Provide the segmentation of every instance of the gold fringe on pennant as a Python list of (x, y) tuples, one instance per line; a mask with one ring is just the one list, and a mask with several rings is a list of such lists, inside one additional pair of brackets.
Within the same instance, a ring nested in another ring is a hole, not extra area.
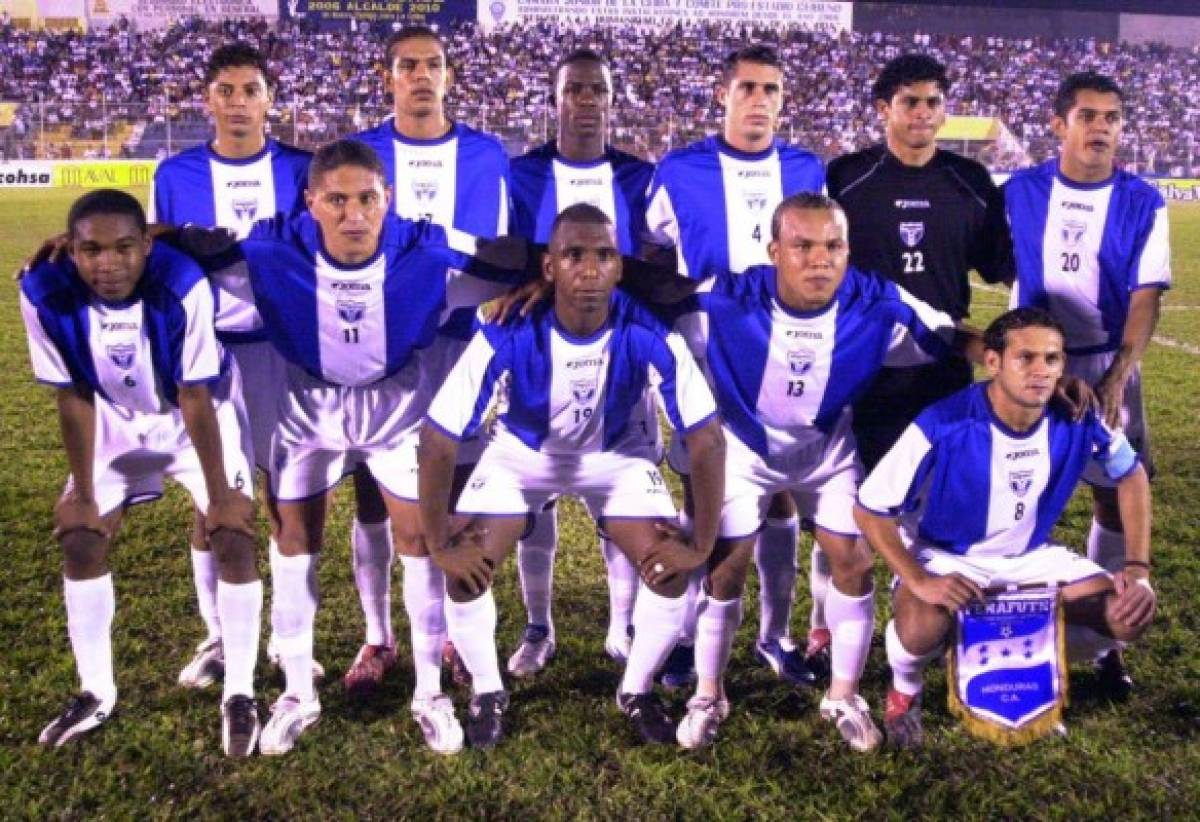
[(1060, 695), (1055, 704), (1038, 716), (1018, 728), (1009, 728), (977, 715), (958, 696), (957, 655), (958, 637), (946, 653), (946, 672), (949, 710), (960, 719), (969, 733), (1003, 747), (1016, 747), (1025, 745), (1053, 733), (1062, 726), (1063, 711), (1069, 704), (1069, 673), (1066, 640), (1065, 610), (1062, 606), (1062, 598), (1060, 592), (1056, 598), (1055, 618), (1056, 634), (1056, 650), (1060, 683)]

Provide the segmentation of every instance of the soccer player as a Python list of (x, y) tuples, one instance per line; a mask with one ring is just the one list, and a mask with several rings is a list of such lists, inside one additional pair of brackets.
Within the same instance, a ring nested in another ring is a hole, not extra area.
[(253, 675), (258, 643), (263, 588), (256, 568), (249, 436), (236, 368), (215, 337), (213, 291), (193, 260), (150, 239), (142, 206), (123, 191), (99, 190), (77, 199), (67, 217), (69, 259), (40, 264), (21, 280), (21, 302), (36, 379), (54, 387), (71, 480), (55, 508), (55, 534), (64, 555), (64, 589), (69, 633), (82, 688), (41, 734), (40, 743), (57, 747), (103, 723), (113, 712), (117, 696), (110, 639), (116, 600), (107, 558), (125, 507), (159, 497), (164, 475), (183, 483), (205, 516), (206, 538), (216, 559), (216, 615), (223, 627), (226, 670), (221, 704), (223, 749), (228, 756), (250, 756), (260, 733), (253, 693)]
[[(650, 243), (675, 248), (679, 271), (697, 279), (769, 263), (770, 221), (774, 209), (787, 195), (823, 190), (825, 178), (823, 165), (815, 155), (776, 139), (776, 126), (783, 99), (783, 69), (778, 54), (768, 46), (752, 45), (732, 52), (726, 59), (715, 99), (724, 110), (723, 133), (670, 153), (659, 163), (651, 189), (647, 218)], [(759, 573), (761, 618), (756, 656), (787, 681), (812, 685), (816, 678), (790, 637), (791, 610), (795, 594), (798, 533), (797, 511), (790, 497), (781, 494), (772, 508), (754, 554)], [(692, 655), (695, 627), (693, 608), (679, 647), (667, 665), (664, 683), (683, 687), (695, 677)], [(826, 563), (813, 561), (811, 580), (815, 602), (828, 585)], [(686, 480), (686, 455), (678, 442), (672, 441), (669, 463)]]
[[(264, 131), (276, 84), (265, 58), (252, 45), (236, 41), (213, 50), (205, 69), (206, 102), (214, 124), (214, 139), (164, 160), (156, 169), (150, 201), (149, 220), (176, 225), (221, 226), (244, 238), (255, 221), (301, 210), (310, 154), (268, 137)], [(284, 364), (262, 334), (247, 329), (254, 308), (224, 294), (217, 308), (217, 335), (239, 364), (253, 448), (253, 461), (262, 471), (269, 471), (270, 443), (277, 419), (277, 400), (284, 387)], [(224, 666), (222, 631), (216, 608), (217, 566), (206, 540), (203, 518), (198, 511), (190, 550), (199, 611), (208, 633), (177, 678), (184, 687), (205, 688), (222, 675)], [(277, 525), (267, 482), (265, 500), (274, 531)], [(324, 675), (318, 664), (313, 674)]]
[[(683, 621), (688, 574), (705, 561), (713, 546), (722, 490), (724, 444), (711, 393), (684, 343), (624, 295), (613, 295), (623, 268), (611, 219), (591, 204), (575, 204), (557, 216), (542, 273), (554, 286), (554, 300), (510, 325), (482, 327), (432, 403), (421, 434), (420, 503), (423, 532), (433, 558), (447, 574), (449, 632), (474, 681), (466, 735), (475, 747), (490, 748), (501, 740), (508, 697), (503, 688), (495, 646), (496, 608), (491, 589), (494, 569), (509, 554), (527, 526), (528, 517), (559, 493), (578, 493), (613, 541), (641, 571), (643, 583), (636, 600), (633, 641), (616, 701), (646, 742), (669, 742), (674, 727), (653, 690), (653, 677), (675, 643)], [(646, 416), (645, 393), (657, 391), (672, 425), (687, 440), (694, 468), (695, 530), (690, 539), (673, 526), (676, 510), (656, 463), (656, 418)], [(498, 380), (506, 374), (512, 386), (495, 434), (456, 505), (464, 530), (452, 529), (449, 516), (450, 485), (458, 439), (479, 425)]]
[[(1018, 308), (998, 317), (985, 332), (986, 366), (991, 377), (925, 409), (860, 487), (855, 517), (870, 544), (884, 558), (899, 581), (894, 593), (894, 617), (886, 628), (887, 655), (894, 674), (884, 721), (890, 741), (901, 748), (921, 745), (920, 698), (924, 665), (940, 652), (957, 611), (992, 586), (1061, 583), (1073, 651), (1093, 649), (1105, 639), (1134, 640), (1150, 625), (1157, 602), (1150, 580), (1150, 495), (1147, 474), (1127, 439), (1090, 413), (1078, 422), (1050, 401), (1067, 362), (1065, 327), (1039, 308)], [(1097, 471), (1114, 484), (1127, 546), (1122, 568), (1112, 573), (1067, 548), (1047, 543), (1053, 528), (1083, 473)]]
[[(636, 255), (645, 230), (646, 197), (654, 166), (606, 144), (613, 94), (612, 72), (605, 58), (590, 49), (577, 49), (558, 61), (551, 76), (558, 121), (557, 138), (512, 161), (512, 233), (541, 244), (547, 244), (556, 216), (574, 203), (586, 202), (598, 207), (613, 223), (621, 255)], [(524, 677), (540, 671), (554, 653), (556, 638), (551, 613), (554, 559), (557, 541), (556, 509), (538, 513), (531, 533), (518, 543), (517, 562), (528, 619), (521, 644), (508, 662), (509, 673)], [(601, 545), (607, 569), (611, 613), (604, 647), (610, 657), (622, 662), (628, 657), (632, 616), (638, 582), (637, 571), (612, 541), (600, 533)]]
[[(1121, 88), (1110, 78), (1090, 71), (1065, 77), (1056, 94), (1052, 128), (1060, 143), (1059, 157), (1013, 175), (1004, 188), (1007, 213), (1012, 228), (1017, 274), (1013, 305), (1044, 307), (1064, 326), (1068, 372), (1093, 384), (1108, 426), (1122, 429), (1152, 477), (1154, 473), (1143, 400), (1140, 363), (1156, 326), (1163, 291), (1171, 286), (1168, 216), (1163, 198), (1154, 187), (1114, 165), (1123, 122)], [(1128, 552), (1114, 482), (1093, 467), (1083, 475), (1093, 490), (1094, 514), (1088, 541), (1088, 557), (1111, 573), (1119, 571)], [(1114, 696), (1126, 697), (1133, 686), (1118, 648), (1106, 651), (1099, 659), (1100, 680)]]
[(320, 716), (320, 703), (311, 678), (313, 625), (317, 603), (316, 558), (321, 546), (330, 492), (347, 473), (364, 464), (381, 484), (395, 543), (405, 569), (404, 602), (410, 618), (416, 683), (411, 710), (432, 750), (449, 754), (462, 748), (462, 730), (440, 685), (441, 655), (445, 639), (443, 578), (422, 547), (416, 498), (416, 427), (423, 412), (419, 352), (431, 343), (440, 321), (459, 307), (476, 306), (524, 278), (522, 274), (481, 267), (446, 246), (444, 231), (429, 223), (413, 223), (393, 215), (381, 161), (369, 147), (353, 139), (323, 145), (311, 161), (306, 196), (308, 211), (291, 220), (280, 218), (258, 224), (223, 262), (219, 277), (233, 279), (248, 272), (254, 301), (269, 339), (288, 363), (286, 395), (281, 399), (280, 421), (272, 445), (272, 473), (281, 524), (277, 548), (270, 553), (275, 595), (271, 614), (287, 685), (261, 735), (260, 750), (267, 754), (284, 754)]
[(949, 316), (930, 308), (892, 283), (849, 267), (846, 217), (834, 201), (820, 194), (804, 193), (786, 198), (775, 210), (771, 223), (770, 265), (752, 267), (742, 274), (722, 273), (700, 285), (695, 296), (674, 306), (675, 326), (709, 370), (725, 428), (728, 451), (720, 537), (708, 567), (704, 596), (699, 605), (696, 653), (699, 684), (677, 733), (679, 744), (690, 749), (711, 743), (730, 708), (722, 681), (741, 616), (741, 597), (753, 544), (775, 494), (788, 493), (814, 511), (815, 538), (830, 561), (832, 581), (825, 600), (832, 634), (830, 689), (819, 705), (822, 716), (833, 722), (853, 750), (869, 751), (882, 741), (858, 686), (870, 647), (874, 613), (871, 551), (858, 540), (852, 509), (860, 475), (852, 431), (850, 406), (885, 364), (908, 365), (953, 355), (951, 343), (962, 343)]

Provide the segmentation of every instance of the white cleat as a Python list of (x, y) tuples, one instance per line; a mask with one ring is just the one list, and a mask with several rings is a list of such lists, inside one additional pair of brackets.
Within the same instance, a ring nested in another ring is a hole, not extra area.
[(678, 744), (685, 749), (693, 750), (711, 745), (716, 738), (719, 726), (729, 716), (730, 708), (728, 700), (714, 697), (696, 695), (687, 702), (687, 713), (677, 726), (676, 737)]
[(251, 696), (237, 694), (225, 700), (221, 707), (222, 721), (222, 746), (226, 756), (237, 758), (248, 757), (252, 755), (258, 742), (261, 728), (256, 703)]
[(426, 742), (430, 749), (438, 754), (449, 755), (457, 754), (462, 750), (464, 741), (464, 731), (455, 714), (452, 701), (443, 693), (427, 697), (414, 697), (411, 706), (412, 716), (419, 726)]
[[(266, 653), (269, 663), (277, 669), (281, 668), (281, 657), (277, 647), (276, 636), (272, 633), (267, 644)], [(325, 671), (322, 665), (314, 658), (312, 661), (312, 676), (314, 684), (320, 684), (324, 679), (325, 675)]]
[(225, 663), (221, 637), (209, 637), (198, 645), (192, 659), (181, 671), (178, 677), (178, 684), (186, 688), (203, 689), (224, 677)]
[(869, 752), (879, 747), (883, 740), (883, 736), (873, 722), (868, 704), (860, 694), (855, 694), (843, 699), (832, 699), (827, 694), (821, 699), (819, 711), (822, 718), (834, 723), (843, 738), (853, 750), (860, 752)]
[(610, 631), (606, 638), (604, 648), (605, 652), (610, 659), (621, 664), (626, 664), (630, 653), (632, 644), (631, 630), (624, 630), (618, 633)]
[(518, 678), (532, 676), (542, 671), (553, 657), (556, 649), (555, 642), (552, 634), (547, 626), (526, 625), (521, 644), (508, 660), (507, 667), (509, 673)]
[(109, 718), (115, 705), (115, 696), (106, 700), (101, 700), (89, 691), (84, 691), (72, 697), (63, 711), (43, 729), (39, 737), (39, 744), (51, 747), (60, 747), (74, 738), (101, 725)]
[(263, 727), (259, 740), (259, 752), (264, 755), (280, 755), (289, 752), (294, 746), (300, 735), (319, 720), (321, 711), (319, 699), (314, 695), (313, 700), (303, 701), (290, 694), (284, 694), (276, 702), (272, 708), (270, 721)]

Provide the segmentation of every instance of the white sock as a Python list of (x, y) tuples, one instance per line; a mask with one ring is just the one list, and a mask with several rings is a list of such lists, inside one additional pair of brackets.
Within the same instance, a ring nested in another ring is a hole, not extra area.
[(445, 580), (443, 572), (429, 557), (413, 557), (401, 555), (400, 559), (403, 567), (403, 600), (410, 624), (415, 676), (415, 698), (427, 697), (441, 693), (442, 654), (447, 634), (445, 611)]
[(318, 601), (315, 555), (284, 556), (272, 545), (270, 559), (273, 581), (272, 623), (277, 646), (286, 680), (286, 692), (305, 702), (314, 698), (312, 678), (313, 629)]
[(445, 610), (450, 638), (473, 679), (473, 691), (476, 695), (503, 690), (495, 641), (497, 618), (496, 604), (491, 589), (471, 602), (458, 603), (447, 597), (445, 601)]
[(207, 639), (221, 638), (222, 632), (218, 611), (217, 596), (218, 575), (216, 560), (211, 550), (200, 550), (192, 546), (191, 553), (193, 576), (199, 612), (207, 630)]
[(558, 539), (557, 506), (548, 511), (537, 512), (534, 517), (534, 525), (530, 534), (519, 542), (517, 550), (517, 563), (523, 599), (527, 612), (528, 624), (546, 626), (550, 631), (550, 636), (554, 636), (551, 608), (554, 562)]
[(832, 584), (831, 569), (828, 557), (822, 549), (814, 542), (811, 552), (810, 565), (810, 587), (812, 603), (810, 618), (810, 630), (828, 629), (825, 610), (825, 602)]
[(112, 657), (111, 630), (115, 609), (115, 595), (111, 572), (97, 578), (85, 580), (64, 579), (64, 597), (67, 614), (68, 631), (81, 683), (81, 691), (89, 691), (101, 701), (116, 698), (116, 689)]
[(874, 625), (874, 590), (860, 597), (848, 596), (839, 591), (835, 585), (831, 585), (826, 598), (826, 612), (832, 634), (831, 655), (832, 679), (857, 682), (861, 677), (869, 652)]
[(263, 586), (260, 579), (249, 583), (236, 584), (220, 581), (217, 586), (216, 597), (221, 624), (224, 628), (223, 643), (225, 666), (223, 700), (238, 694), (252, 696), (254, 692), (253, 677), (258, 652), (263, 594)]
[(1077, 625), (1068, 625), (1066, 634), (1068, 659), (1069, 663), (1092, 663), (1112, 650), (1122, 647), (1123, 644), (1088, 627)]
[(743, 611), (741, 598), (727, 601), (717, 600), (705, 595), (699, 604), (698, 626), (696, 645), (696, 671), (700, 681), (711, 680), (721, 681), (727, 667), (735, 636), (742, 619)]
[(643, 584), (637, 594), (633, 618), (635, 632), (629, 657), (620, 688), (621, 693), (639, 694), (647, 693), (652, 689), (654, 677), (678, 641), (686, 608), (686, 597), (668, 598), (657, 594)]
[(905, 695), (917, 695), (923, 688), (923, 671), (928, 662), (937, 656), (941, 649), (936, 649), (928, 654), (921, 656), (913, 654), (906, 649), (900, 641), (894, 620), (889, 620), (885, 630), (885, 635), (887, 659), (893, 674), (893, 689)]
[(351, 552), (355, 581), (366, 624), (365, 642), (369, 645), (392, 645), (394, 641), (391, 617), (391, 602), (390, 589), (393, 552), (391, 529), (389, 519), (379, 523), (362, 523), (356, 518), (353, 523), (351, 534)]
[[(688, 646), (693, 646), (696, 641), (698, 625), (698, 611), (699, 603), (703, 595), (703, 582), (708, 570), (703, 565), (693, 571), (689, 578), (687, 590), (684, 595), (686, 601), (683, 621), (678, 643)], [(679, 525), (685, 534), (692, 535), (692, 520), (686, 512), (681, 511), (678, 516)]]
[(610, 611), (607, 639), (608, 643), (620, 646), (626, 641), (628, 628), (632, 623), (633, 612), (639, 581), (637, 569), (611, 539), (601, 536), (601, 548), (606, 564)]
[(1123, 569), (1126, 553), (1126, 544), (1124, 534), (1118, 531), (1113, 531), (1106, 528), (1093, 518), (1087, 541), (1087, 554), (1088, 558), (1112, 574)]
[(760, 586), (760, 640), (789, 638), (791, 612), (795, 597), (797, 566), (798, 518), (791, 517), (782, 519), (768, 518), (756, 541), (754, 551)]

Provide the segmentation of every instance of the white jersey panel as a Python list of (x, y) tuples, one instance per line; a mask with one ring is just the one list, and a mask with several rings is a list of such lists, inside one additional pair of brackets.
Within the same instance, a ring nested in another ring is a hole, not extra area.
[(395, 177), (393, 184), (393, 195), (396, 215), (415, 220), (429, 220), (440, 226), (453, 226), (455, 213), (458, 146), (458, 137), (432, 145), (415, 145), (393, 140)]
[(799, 317), (785, 311), (777, 304), (772, 305), (771, 334), (768, 355), (755, 408), (767, 434), (770, 454), (777, 454), (805, 447), (825, 439), (825, 432), (814, 426), (831, 374), (831, 367), (839, 306), (836, 300), (828, 310), (814, 317)]
[(995, 426), (991, 425), (992, 443), (990, 473), (991, 485), (985, 538), (970, 547), (968, 554), (972, 556), (1013, 556), (1023, 553), (1031, 538), (1036, 524), (1038, 502), (1049, 481), (1050, 461), (1047, 418), (1043, 417), (1036, 430), (1028, 435), (1017, 438), (1010, 436)]
[(64, 386), (74, 383), (69, 370), (58, 349), (46, 333), (36, 310), (23, 291), (20, 291), (20, 306), (27, 332), (33, 372), (38, 381), (55, 385)]
[(150, 346), (144, 324), (144, 304), (140, 301), (117, 309), (94, 301), (88, 308), (89, 320), (89, 346), (93, 354), (93, 362), (98, 382), (114, 404), (124, 408), (149, 413), (158, 413), (168, 410), (158, 394)]
[(216, 225), (234, 230), (239, 240), (247, 237), (255, 221), (276, 216), (276, 197), (271, 152), (264, 152), (262, 156), (253, 162), (244, 164), (226, 163), (210, 160), (209, 165), (212, 182)]
[(778, 152), (772, 152), (767, 158), (752, 160), (739, 159), (720, 151), (718, 155), (721, 167), (724, 190), (730, 271), (741, 272), (752, 266), (771, 264), (766, 250), (770, 240), (770, 224), (774, 209), (783, 199), (782, 176)]
[(346, 270), (334, 266), (322, 255), (318, 255), (316, 267), (317, 329), (322, 375), (327, 382), (350, 386), (372, 382), (387, 369), (387, 346), (383, 288), (387, 262), (386, 255), (381, 254), (374, 262), (360, 269)]
[(678, 220), (666, 186), (659, 186), (647, 206), (646, 219), (649, 239), (653, 244), (676, 249), (677, 272), (685, 277), (689, 275), (687, 264), (682, 251)]
[(1166, 206), (1157, 209), (1150, 235), (1140, 257), (1135, 286), (1154, 285), (1169, 286), (1172, 278), (1170, 264), (1169, 217)]
[(554, 327), (550, 332), (551, 378), (549, 393), (548, 431), (540, 450), (548, 454), (570, 454), (602, 450), (603, 432), (603, 411), (610, 354), (611, 329), (590, 340), (578, 342), (567, 339)]
[(581, 203), (587, 203), (598, 208), (616, 224), (617, 218), (613, 181), (613, 171), (611, 163), (606, 162), (585, 168), (562, 163), (556, 158), (553, 162), (557, 211), (560, 213), (570, 206)]
[(1111, 185), (1095, 189), (1079, 189), (1065, 186), (1055, 177), (1048, 208), (1043, 249), (1043, 280), (1051, 313), (1064, 325), (1069, 345), (1074, 348), (1103, 345), (1108, 339), (1099, 307), (1100, 268), (1099, 258), (1112, 190)]

